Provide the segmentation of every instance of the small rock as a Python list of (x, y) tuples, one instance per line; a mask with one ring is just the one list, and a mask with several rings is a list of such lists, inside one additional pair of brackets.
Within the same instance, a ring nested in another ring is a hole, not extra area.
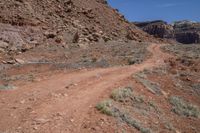
[(33, 127), (34, 130), (38, 130), (38, 127), (36, 126)]
[(40, 118), (38, 119), (33, 120), (35, 121), (37, 125), (42, 124), (44, 124), (50, 121), (47, 119)]
[(22, 129), (22, 127), (18, 127), (17, 129), (20, 130), (18, 129)]
[(55, 116), (60, 117), (64, 116), (63, 115), (62, 113), (58, 112), (58, 114), (57, 112)]
[(0, 48), (0, 52), (2, 52), (2, 53), (6, 51), (2, 48)]
[(79, 46), (79, 47), (83, 49), (86, 49), (88, 46), (88, 44), (84, 44), (82, 43), (77, 45)]
[(56, 33), (47, 31), (43, 34), (48, 38), (46, 39), (55, 38), (56, 37)]
[(11, 61), (6, 61), (6, 64), (15, 64), (15, 61), (13, 60), (9, 60)]
[(12, 51), (17, 51), (18, 50), (16, 46), (12, 46), (9, 50)]
[(99, 34), (103, 35), (103, 31), (99, 31)]
[(175, 129), (175, 133), (182, 133), (180, 131), (176, 130)]
[(67, 97), (69, 95), (65, 93), (65, 94), (62, 95), (65, 97)]
[(25, 100), (21, 100), (20, 103), (23, 104), (25, 103)]
[(79, 84), (74, 83), (73, 86), (77, 86)]
[(115, 32), (112, 32), (110, 33), (116, 37), (119, 35)]
[(25, 108), (28, 110), (32, 110), (32, 108), (30, 107)]
[(14, 106), (10, 108), (14, 109), (17, 109), (19, 107), (16, 106)]
[(68, 89), (71, 87), (69, 86), (64, 87), (67, 89)]
[(62, 38), (61, 36), (60, 36), (56, 38), (55, 42), (57, 43), (61, 43), (63, 39)]
[(38, 99), (34, 98), (30, 98), (27, 100), (32, 101), (36, 101)]
[(76, 32), (73, 38), (73, 43), (78, 43), (80, 37), (78, 32)]
[(39, 82), (43, 80), (40, 78), (36, 78), (38, 79), (34, 79), (34, 81)]
[(3, 64), (7, 64), (7, 62), (5, 61), (1, 61)]
[(112, 39), (107, 36), (104, 36), (102, 37), (105, 42), (109, 41), (110, 40)]
[(26, 62), (24, 60), (16, 58), (15, 61), (20, 64), (24, 64)]

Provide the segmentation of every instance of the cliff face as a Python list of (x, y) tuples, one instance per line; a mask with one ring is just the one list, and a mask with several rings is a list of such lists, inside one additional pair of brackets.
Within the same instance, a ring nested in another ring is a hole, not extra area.
[(176, 33), (175, 36), (176, 40), (181, 43), (189, 44), (196, 43), (200, 43), (200, 33), (196, 32), (179, 32), (181, 33)]
[(178, 21), (180, 22), (175, 22), (173, 28), (174, 26), (175, 34), (175, 39), (179, 42), (188, 44), (193, 43), (200, 43), (200, 23), (188, 21)]
[(189, 44), (194, 43), (200, 43), (200, 23), (188, 21), (180, 21), (176, 22), (173, 24), (167, 24), (166, 22), (162, 21), (158, 20), (160, 21), (143, 22), (139, 23), (133, 23), (142, 29), (144, 31), (159, 38), (164, 38), (173, 39), (181, 43)]
[(143, 29), (141, 30), (143, 30), (151, 35), (154, 35), (155, 37), (162, 38), (169, 38), (173, 37), (173, 28), (172, 26), (167, 24), (166, 22), (159, 20), (155, 21), (149, 22), (133, 23), (136, 25), (141, 28)]

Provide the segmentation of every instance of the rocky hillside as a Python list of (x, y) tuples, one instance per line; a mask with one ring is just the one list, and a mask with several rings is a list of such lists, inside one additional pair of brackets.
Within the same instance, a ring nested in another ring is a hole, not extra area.
[(179, 21), (172, 24), (166, 24), (168, 23), (161, 20), (157, 20), (159, 21), (143, 22), (139, 22), (133, 23), (138, 26), (146, 32), (150, 34), (156, 36), (154, 37), (173, 39), (181, 43), (189, 44), (192, 43), (200, 43), (200, 23), (196, 22), (186, 21)]
[(125, 40), (129, 39), (137, 41), (154, 40), (134, 25), (126, 21), (122, 15), (118, 13), (118, 11), (108, 6), (106, 0), (6, 0), (2, 1), (2, 0), (0, 2), (0, 51), (2, 52), (15, 51), (19, 51), (23, 52), (27, 50), (35, 47), (39, 45), (53, 45), (56, 43), (61, 45), (66, 46), (71, 43), (85, 43), (96, 42), (100, 40), (104, 40), (104, 41), (120, 39)]

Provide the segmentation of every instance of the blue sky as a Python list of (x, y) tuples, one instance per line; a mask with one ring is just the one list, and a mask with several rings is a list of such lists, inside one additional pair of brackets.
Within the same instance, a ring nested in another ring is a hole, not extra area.
[(179, 20), (186, 20), (200, 21), (200, 0), (107, 0), (110, 5), (114, 8), (119, 9), (120, 12), (130, 21), (139, 21), (156, 20), (160, 19), (169, 22), (171, 22)]

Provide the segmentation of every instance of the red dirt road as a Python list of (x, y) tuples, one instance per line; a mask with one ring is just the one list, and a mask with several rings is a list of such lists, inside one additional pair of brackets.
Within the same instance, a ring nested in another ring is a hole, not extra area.
[(54, 75), (46, 79), (41, 81), (35, 82), (22, 86), (17, 86), (17, 89), (9, 91), (0, 91), (0, 133), (14, 133), (18, 132), (33, 133), (31, 132), (48, 133), (76, 132), (77, 133), (81, 132), (81, 126), (83, 122), (84, 118), (87, 118), (89, 110), (95, 106), (105, 95), (109, 95), (108, 91), (113, 88), (116, 84), (125, 80), (133, 74), (146, 68), (150, 68), (159, 66), (165, 63), (163, 62), (171, 56), (162, 52), (160, 49), (160, 45), (151, 44), (148, 49), (152, 54), (151, 58), (142, 63), (142, 64), (130, 66), (118, 67), (107, 68), (103, 69), (101, 68), (89, 70), (81, 70), (73, 72), (67, 73), (62, 73)]

